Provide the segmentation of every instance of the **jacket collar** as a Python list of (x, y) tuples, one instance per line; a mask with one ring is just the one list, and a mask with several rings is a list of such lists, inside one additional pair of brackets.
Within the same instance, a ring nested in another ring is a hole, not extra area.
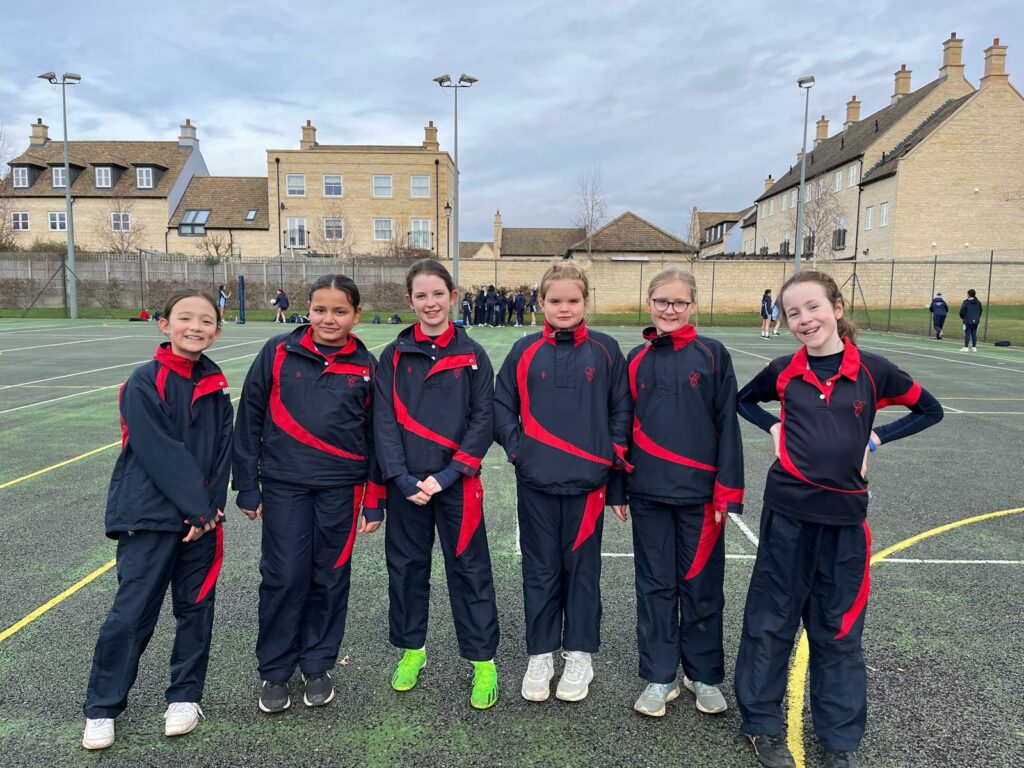
[(418, 323), (414, 324), (413, 329), (413, 337), (416, 342), (432, 342), (443, 348), (447, 348), (455, 335), (455, 325), (449, 321), (446, 330), (439, 336), (435, 338), (431, 337), (424, 333)]
[(356, 351), (357, 345), (357, 339), (351, 332), (347, 335), (345, 344), (336, 352), (329, 355), (323, 354), (317, 347), (312, 337), (313, 333), (311, 326), (307, 326), (299, 342), (300, 346), (316, 355), (326, 359), (330, 361), (337, 356), (342, 355), (349, 355)]
[(644, 339), (648, 341), (654, 346), (660, 346), (668, 344), (670, 340), (674, 349), (678, 350), (695, 340), (697, 336), (696, 329), (688, 323), (677, 330), (667, 334), (659, 334), (655, 327), (648, 327), (643, 332)]
[[(844, 347), (842, 360), (837, 374), (856, 382), (860, 367), (860, 356), (858, 348), (850, 341), (848, 337), (844, 337)], [(802, 376), (810, 372), (807, 350), (806, 346), (801, 346), (799, 350), (795, 353), (788, 368), (796, 375)]]
[(157, 348), (154, 358), (162, 365), (175, 373), (181, 377), (187, 379), (191, 379), (194, 367), (198, 361), (182, 357), (176, 354), (172, 351), (170, 342), (164, 342)]
[(545, 320), (543, 333), (546, 341), (554, 346), (559, 341), (567, 341), (571, 339), (576, 347), (580, 346), (589, 336), (585, 319), (576, 328), (563, 330), (555, 329)]

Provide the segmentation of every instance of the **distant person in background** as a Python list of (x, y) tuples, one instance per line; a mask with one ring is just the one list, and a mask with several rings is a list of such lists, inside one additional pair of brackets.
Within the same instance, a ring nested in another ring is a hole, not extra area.
[(495, 309), (497, 302), (497, 295), (494, 285), (489, 285), (485, 297), (485, 324), (490, 325), (494, 324)]
[(932, 316), (932, 321), (937, 340), (943, 339), (943, 327), (949, 310), (948, 305), (942, 297), (941, 291), (933, 299), (928, 308)]
[(762, 298), (760, 312), (762, 321), (761, 326), (761, 339), (770, 339), (769, 330), (773, 306), (771, 289), (765, 289)]
[(272, 306), (276, 306), (277, 312), (274, 323), (285, 323), (287, 320), (285, 312), (289, 308), (290, 304), (287, 296), (282, 288), (278, 288), (276, 296), (271, 302)]
[(231, 294), (223, 283), (218, 288), (218, 309), (222, 323), (224, 319), (227, 298), (230, 298)]
[(781, 323), (779, 298), (777, 296), (771, 308), (771, 319), (774, 323), (774, 327), (771, 332), (771, 336), (779, 337), (779, 328)]
[(516, 320), (515, 325), (520, 328), (524, 323), (524, 313), (526, 305), (526, 298), (521, 287), (517, 292), (514, 301), (514, 307)]
[(532, 289), (529, 299), (527, 307), (531, 315), (531, 326), (536, 326), (536, 315), (538, 299), (537, 288)]
[(505, 323), (507, 307), (507, 297), (505, 291), (503, 290), (498, 293), (496, 305), (496, 315), (494, 323), (495, 326), (503, 326)]
[(472, 300), (468, 294), (462, 299), (463, 321), (464, 326), (468, 326), (471, 325), (473, 308)]
[(485, 309), (486, 299), (484, 287), (481, 287), (476, 295), (474, 307), (475, 317), (475, 325), (483, 325), (485, 318)]
[(963, 328), (965, 336), (962, 352), (970, 351), (977, 352), (977, 330), (983, 311), (982, 303), (976, 297), (975, 289), (968, 289), (966, 298), (962, 304), (958, 315), (963, 321)]

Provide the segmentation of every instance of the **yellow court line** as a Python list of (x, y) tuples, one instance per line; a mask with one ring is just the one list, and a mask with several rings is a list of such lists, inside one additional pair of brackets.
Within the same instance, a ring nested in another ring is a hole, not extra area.
[(16, 623), (0, 633), (0, 642), (4, 641), (88, 584), (115, 566), (116, 560), (112, 559), (96, 570), (23, 618)]
[[(803, 735), (804, 729), (803, 721), (804, 701), (809, 655), (809, 649), (806, 631), (801, 630), (794, 661), (791, 669), (787, 686), (787, 699), (788, 745), (798, 768), (805, 768), (805, 756)], [(915, 535), (882, 550), (871, 557), (870, 564), (874, 565), (922, 541), (964, 526), (1014, 514), (1024, 513), (1024, 506), (974, 516), (937, 527)]]
[(101, 452), (120, 445), (122, 441), (118, 440), (109, 444), (96, 448), (74, 457), (0, 484), (0, 491), (7, 488), (76, 462)]

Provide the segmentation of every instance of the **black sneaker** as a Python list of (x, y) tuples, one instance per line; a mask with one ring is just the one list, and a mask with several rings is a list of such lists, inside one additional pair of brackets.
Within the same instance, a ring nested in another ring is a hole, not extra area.
[(287, 681), (277, 681), (263, 680), (261, 684), (259, 703), (260, 710), (269, 714), (283, 712), (291, 706)]
[(324, 672), (319, 674), (307, 677), (303, 675), (305, 686), (303, 700), (306, 706), (312, 707), (325, 705), (329, 703), (333, 700), (335, 694), (331, 677), (329, 672)]
[(768, 768), (797, 768), (794, 759), (788, 747), (784, 736), (776, 734), (748, 736), (747, 737), (751, 742), (760, 763)]
[(827, 768), (858, 768), (859, 763), (855, 752), (841, 751), (826, 751), (825, 755)]

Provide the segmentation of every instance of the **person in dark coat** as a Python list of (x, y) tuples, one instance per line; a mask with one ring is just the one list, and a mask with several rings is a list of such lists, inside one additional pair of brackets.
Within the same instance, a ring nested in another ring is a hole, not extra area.
[(942, 297), (941, 292), (938, 292), (929, 305), (929, 310), (932, 315), (933, 326), (937, 340), (943, 339), (943, 327), (949, 311), (948, 305)]
[(475, 325), (480, 325), (484, 324), (486, 313), (486, 298), (484, 289), (481, 287), (476, 295), (474, 307), (475, 313)]
[(497, 294), (494, 286), (490, 285), (487, 290), (485, 300), (485, 323), (488, 325), (494, 325), (497, 300)]
[(967, 297), (962, 304), (958, 314), (963, 321), (963, 328), (965, 337), (962, 352), (970, 351), (977, 352), (977, 331), (983, 312), (983, 305), (977, 298), (975, 289), (968, 289)]

